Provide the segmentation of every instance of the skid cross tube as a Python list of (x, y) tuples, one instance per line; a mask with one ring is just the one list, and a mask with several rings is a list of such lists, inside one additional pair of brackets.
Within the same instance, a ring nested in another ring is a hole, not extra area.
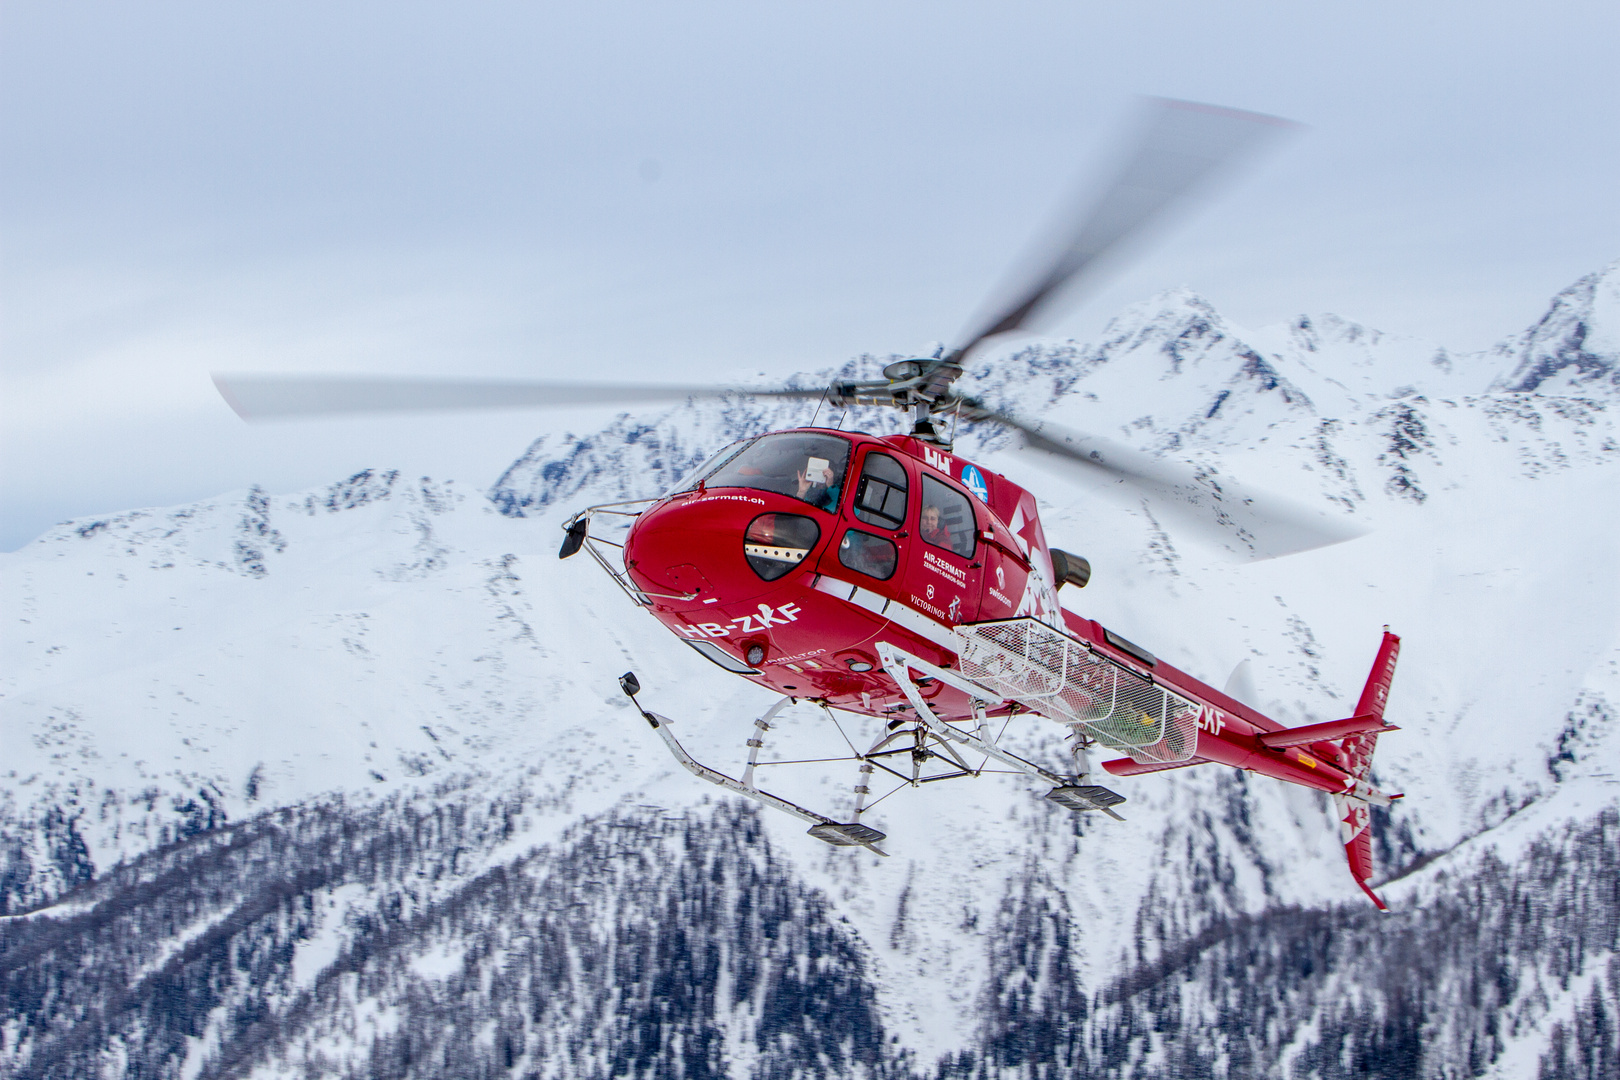
[(771, 728), (776, 717), (781, 710), (794, 702), (793, 697), (783, 697), (762, 716), (754, 722), (757, 733), (746, 742), (749, 749), (748, 761), (744, 771), (741, 783), (745, 787), (756, 790), (753, 779), (758, 763), (759, 753), (763, 746), (764, 736)]
[(931, 732), (942, 739), (961, 744), (1035, 778), (1059, 786), (1072, 783), (1073, 779), (1060, 776), (964, 731), (957, 729), (938, 719), (922, 696), (907, 669), (911, 668), (983, 700), (988, 692), (963, 678), (909, 654), (886, 642), (878, 642), (877, 651), (885, 669), (906, 696), (919, 718)]
[[(1079, 791), (1086, 775), (1063, 777), (980, 738), (938, 719), (910, 676), (909, 669), (952, 686), (978, 700), (997, 705), (1000, 701), (993, 693), (964, 677), (911, 655), (887, 642), (878, 642), (876, 648), (884, 668), (906, 696), (921, 721), (936, 736), (986, 755), (1025, 774), (1053, 785), (1055, 790)], [(1091, 808), (1099, 810), (1118, 820), (1124, 820), (1107, 805), (1092, 804)], [(1082, 795), (1079, 802), (1090, 802)]]

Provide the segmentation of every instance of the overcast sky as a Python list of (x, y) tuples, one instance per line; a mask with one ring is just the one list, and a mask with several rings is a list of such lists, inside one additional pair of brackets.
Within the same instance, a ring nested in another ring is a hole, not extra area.
[(860, 353), (910, 352), (956, 336), (1057, 207), (1109, 153), (1135, 94), (1179, 97), (1281, 115), (1308, 125), (1104, 285), (1054, 330), (1086, 338), (1124, 304), (1187, 284), (1243, 326), (1321, 310), (1461, 349), (1482, 348), (1534, 321), (1555, 291), (1620, 256), (1620, 7), (1611, 0), (1360, 0), (1356, 3), (1027, 0), (541, 3), (8, 1), (0, 11), (0, 175), (4, 316), (0, 350), (0, 549), (14, 548), (61, 518), (192, 500), (258, 482), (277, 492), (316, 486), (374, 464), (486, 486), (534, 435), (571, 424), (556, 414), (242, 425), (212, 391), (210, 369), (649, 379), (728, 379), (823, 368)]

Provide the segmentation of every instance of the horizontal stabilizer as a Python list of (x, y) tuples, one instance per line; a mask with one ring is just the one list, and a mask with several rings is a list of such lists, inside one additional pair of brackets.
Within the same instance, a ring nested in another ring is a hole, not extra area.
[(1368, 714), (1349, 718), (1271, 732), (1262, 733), (1258, 737), (1263, 746), (1273, 749), (1280, 749), (1325, 741), (1334, 741), (1352, 735), (1386, 732), (1399, 729), (1385, 723), (1381, 716)]
[(1190, 760), (1177, 762), (1139, 762), (1129, 758), (1122, 758), (1103, 762), (1103, 768), (1112, 775), (1121, 776), (1137, 775), (1193, 766), (1208, 763), (1208, 759), (1195, 758)]

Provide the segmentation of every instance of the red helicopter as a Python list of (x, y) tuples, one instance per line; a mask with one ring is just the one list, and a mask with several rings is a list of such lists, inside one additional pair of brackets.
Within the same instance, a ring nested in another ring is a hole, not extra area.
[[(737, 778), (695, 761), (673, 736), (668, 719), (640, 706), (633, 672), (620, 685), (681, 763), (699, 777), (811, 822), (810, 834), (833, 844), (880, 849), (885, 834), (862, 821), (879, 775), (902, 787), (982, 774), (990, 760), (1051, 786), (1047, 798), (1072, 810), (1118, 816), (1124, 797), (1095, 782), (1089, 755), (1098, 746), (1124, 754), (1101, 767), (1119, 777), (1218, 762), (1334, 795), (1352, 876), (1375, 904), (1369, 809), (1398, 799), (1371, 786), (1371, 759), (1380, 732), (1400, 641), (1387, 627), (1357, 707), (1349, 718), (1290, 729), (1060, 604), (1058, 588), (1088, 584), (1088, 561), (1047, 544), (1033, 494), (953, 453), (957, 424), (1010, 426), (1034, 450), (1126, 483), (1264, 558), (1350, 538), (1355, 533), (1341, 523), (1125, 447), (995, 411), (953, 389), (975, 347), (998, 335), (1027, 328), (1058, 292), (1284, 125), (1273, 118), (1184, 102), (1154, 102), (1123, 167), (1039, 273), (960, 347), (944, 355), (890, 363), (883, 378), (805, 390), (216, 375), (221, 394), (246, 419), (345, 412), (669, 400), (735, 394), (905, 409), (912, 417), (911, 433), (882, 436), (818, 427), (773, 432), (726, 446), (661, 498), (591, 507), (568, 519), (561, 557), (587, 550), (633, 600), (709, 661), (782, 697), (754, 723), (747, 765)], [(869, 749), (848, 744), (858, 771), (850, 813), (826, 815), (759, 787), (756, 773), (765, 739), (783, 708), (798, 700), (882, 722)], [(1024, 713), (1067, 728), (1072, 760), (1060, 768), (1026, 759), (1000, 742), (1009, 720)]]
[[(1091, 781), (1087, 749), (1098, 744), (1128, 755), (1102, 764), (1113, 775), (1126, 776), (1216, 762), (1332, 793), (1338, 801), (1352, 873), (1374, 902), (1368, 807), (1392, 801), (1367, 781), (1374, 744), (1381, 731), (1400, 640), (1387, 630), (1355, 713), (1346, 719), (1291, 729), (1177, 669), (1097, 623), (1060, 607), (1058, 586), (1085, 586), (1091, 572), (1085, 559), (1047, 545), (1032, 494), (917, 435), (877, 436), (813, 428), (772, 433), (726, 448), (675, 492), (653, 502), (593, 507), (570, 520), (563, 558), (592, 543), (589, 524), (600, 516), (631, 515), (620, 567), (594, 543), (590, 550), (634, 599), (709, 661), (783, 695), (775, 710), (755, 722), (748, 767), (740, 781), (697, 762), (676, 741), (664, 716), (642, 711), (683, 765), (701, 777), (812, 822), (811, 834), (833, 843), (874, 847), (885, 835), (860, 821), (877, 770), (910, 785), (979, 774), (969, 757), (992, 759), (1052, 785), (1048, 798), (1073, 810), (1113, 812), (1124, 797)], [(839, 821), (758, 788), (752, 777), (776, 710), (797, 699), (886, 721), (875, 745), (851, 756), (860, 762), (853, 813)], [(999, 747), (992, 722), (1021, 712), (1045, 717), (1072, 730), (1075, 768), (1060, 774)], [(629, 673), (622, 684), (633, 700), (641, 687)]]

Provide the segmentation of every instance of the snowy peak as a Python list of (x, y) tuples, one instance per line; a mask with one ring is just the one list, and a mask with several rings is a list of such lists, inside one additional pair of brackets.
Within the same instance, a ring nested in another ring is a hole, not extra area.
[[(1502, 389), (1500, 356), (1515, 349), (1522, 369), (1563, 363), (1587, 381), (1620, 377), (1620, 267), (1620, 262), (1561, 293), (1546, 320), (1494, 353), (1456, 353), (1430, 341), (1386, 333), (1333, 314), (1304, 315), (1253, 332), (1229, 322), (1208, 299), (1183, 287), (1128, 307), (1108, 323), (1096, 344), (1038, 341), (974, 357), (960, 388), (992, 408), (1030, 418), (1046, 418), (1158, 452), (1251, 448), (1280, 425), (1309, 425), (1346, 420), (1378, 425), (1426, 407), (1423, 401), (1461, 401)], [(630, 499), (657, 495), (726, 443), (769, 430), (811, 422), (819, 411), (821, 421), (877, 432), (897, 431), (904, 423), (888, 410), (860, 408), (846, 418), (810, 403), (743, 398), (688, 403), (651, 417), (622, 416), (602, 431), (538, 438), (488, 492), (503, 514), (522, 517), (590, 492), (606, 498)], [(862, 356), (840, 367), (798, 376), (800, 386), (874, 377), (892, 357)], [(1005, 434), (984, 430), (964, 434), (964, 450), (990, 453), (1009, 444)], [(1531, 389), (1522, 376), (1506, 389)], [(1412, 452), (1398, 439), (1402, 460)]]
[(622, 414), (600, 432), (540, 436), (498, 479), (488, 495), (503, 514), (515, 517), (529, 516), (589, 489), (613, 501), (653, 497), (668, 489), (710, 455), (731, 442), (777, 428), (809, 423), (814, 404), (794, 401), (779, 403), (739, 399), (732, 401), (704, 401), (678, 406), (647, 420)]
[(1106, 326), (1099, 350), (1111, 358), (1130, 356), (1139, 370), (1160, 368), (1156, 376), (1161, 382), (1186, 373), (1227, 380), (1255, 380), (1262, 390), (1284, 388), (1276, 373), (1205, 298), (1183, 287), (1163, 293), (1147, 302), (1128, 308)]
[(1382, 332), (1331, 313), (1313, 315), (1300, 314), (1285, 324), (1288, 346), (1297, 353), (1316, 354), (1337, 353), (1352, 366), (1363, 369), (1373, 367), (1380, 350), (1396, 339)]
[[(1279, 355), (1350, 397), (1344, 402), (1353, 408), (1368, 403), (1379, 403), (1416, 395), (1451, 396), (1483, 390), (1483, 381), (1472, 374), (1477, 366), (1441, 347), (1419, 339), (1388, 334), (1330, 313), (1297, 316), (1282, 326), (1259, 331), (1255, 339), (1275, 349)], [(1324, 399), (1334, 395), (1319, 391)]]
[(1217, 312), (1206, 298), (1179, 288), (1127, 309), (1108, 324), (1098, 345), (1072, 351), (1069, 379), (1048, 378), (1051, 389), (1071, 391), (1060, 404), (1055, 393), (1045, 401), (1021, 402), (1030, 413), (1056, 405), (1055, 418), (1083, 429), (1123, 436), (1151, 450), (1178, 449), (1191, 440), (1220, 445), (1245, 443), (1252, 432), (1289, 419), (1316, 415), (1312, 396)]
[(424, 477), (414, 481), (403, 480), (397, 471), (367, 469), (325, 488), (293, 496), (271, 496), (258, 486), (181, 507), (140, 509), (113, 515), (72, 520), (52, 528), (23, 549), (23, 553), (43, 558), (61, 557), (90, 543), (102, 553), (137, 562), (145, 569), (172, 569), (179, 566), (234, 573), (251, 578), (264, 578), (287, 554), (292, 536), (306, 534), (323, 544), (352, 524), (288, 526), (302, 519), (324, 519), (366, 507), (383, 507), (383, 516), (371, 515), (370, 527), (408, 538), (429, 569), (441, 565), (431, 521), (465, 499), (453, 481), (440, 482)]
[[(588, 490), (603, 501), (656, 497), (686, 476), (705, 459), (732, 442), (779, 429), (816, 423), (852, 427), (879, 433), (903, 430), (901, 418), (891, 410), (859, 409), (847, 424), (842, 412), (809, 400), (788, 400), (740, 396), (718, 400), (691, 400), (654, 416), (637, 418), (623, 413), (600, 431), (584, 434), (545, 435), (535, 440), (487, 492), (500, 512), (511, 517), (533, 516)], [(788, 386), (821, 388), (838, 379), (871, 379), (893, 358), (862, 356), (840, 367), (794, 377)]]
[(1620, 259), (1597, 272), (1588, 275), (1558, 294), (1539, 323), (1493, 349), (1491, 354), (1514, 366), (1492, 388), (1506, 391), (1582, 395), (1620, 392)]
[(1537, 392), (1549, 395), (1587, 396), (1620, 386), (1620, 265), (1618, 261), (1559, 292), (1537, 324), (1488, 351), (1458, 354), (1431, 342), (1384, 333), (1331, 314), (1299, 316), (1282, 325), (1264, 328), (1251, 336), (1256, 345), (1273, 358), (1288, 375), (1307, 389), (1324, 416), (1343, 416), (1381, 410), (1393, 401), (1418, 397), (1456, 399), (1496, 392)]

